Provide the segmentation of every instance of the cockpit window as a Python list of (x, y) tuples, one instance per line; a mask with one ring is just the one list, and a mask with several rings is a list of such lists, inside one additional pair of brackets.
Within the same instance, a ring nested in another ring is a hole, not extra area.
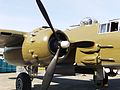
[(109, 22), (107, 25), (107, 32), (109, 32), (110, 24)]
[(102, 33), (106, 32), (106, 30), (107, 24), (101, 24), (100, 27), (100, 32), (98, 33)]
[(120, 21), (119, 19), (117, 20), (116, 18), (115, 20), (111, 20), (107, 23), (104, 23), (100, 24), (99, 34), (100, 33), (104, 33), (109, 32), (110, 33), (111, 32), (120, 31), (120, 23), (119, 25)]
[(110, 32), (118, 31), (118, 22), (111, 22), (111, 28)]

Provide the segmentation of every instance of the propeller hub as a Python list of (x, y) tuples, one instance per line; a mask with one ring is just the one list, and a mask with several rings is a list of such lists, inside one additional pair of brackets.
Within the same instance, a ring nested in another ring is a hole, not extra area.
[(60, 44), (61, 48), (68, 48), (70, 46), (70, 42), (68, 41), (61, 41)]
[(56, 54), (54, 53), (56, 53), (59, 46), (60, 46), (61, 50), (60, 48), (60, 52), (59, 56), (61, 57), (67, 54), (69, 50), (70, 43), (67, 36), (66, 35), (66, 34), (59, 30), (58, 31), (57, 29), (56, 34), (59, 38), (61, 40), (58, 41), (54, 35), (55, 34), (52, 34), (49, 40), (49, 46), (48, 44), (50, 52), (54, 55)]

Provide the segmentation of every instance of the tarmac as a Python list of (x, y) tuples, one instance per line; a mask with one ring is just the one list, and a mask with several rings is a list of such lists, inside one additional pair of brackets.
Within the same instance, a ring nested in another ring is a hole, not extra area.
[[(92, 79), (93, 77), (92, 75), (84, 74), (86, 75), (80, 74), (75, 75), (77, 76), (55, 76), (52, 81), (51, 85), (50, 85), (48, 90), (97, 90), (95, 87)], [(17, 90), (15, 89), (16, 75), (17, 77), (16, 73), (0, 73), (0, 90)], [(120, 75), (115, 76), (117, 77), (109, 77), (109, 86), (105, 88), (100, 88), (99, 90), (120, 90)], [(39, 76), (35, 78), (34, 79), (32, 83), (32, 90), (40, 90), (40, 85), (41, 87), (42, 80), (44, 73), (45, 72), (41, 72), (40, 74), (39, 72)]]

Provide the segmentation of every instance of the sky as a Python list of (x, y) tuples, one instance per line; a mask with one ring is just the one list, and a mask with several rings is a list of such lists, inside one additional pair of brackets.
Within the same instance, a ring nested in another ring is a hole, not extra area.
[[(42, 0), (43, 3), (47, 11), (52, 23), (54, 27), (59, 29), (64, 30), (67, 28), (69, 28), (69, 26), (79, 24), (82, 19), (86, 17), (89, 17), (97, 19), (100, 22), (104, 22), (112, 19), (119, 18), (120, 18), (120, 5), (119, 7), (120, 0)], [(0, 29), (11, 29), (21, 31), (30, 32), (37, 27), (46, 26), (47, 24), (39, 10), (35, 0), (0, 0)]]

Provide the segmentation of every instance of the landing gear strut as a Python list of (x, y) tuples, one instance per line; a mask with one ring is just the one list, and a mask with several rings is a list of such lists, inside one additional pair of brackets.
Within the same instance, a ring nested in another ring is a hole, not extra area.
[(93, 78), (96, 88), (105, 87), (109, 86), (108, 85), (108, 75), (103, 69), (103, 67), (99, 68), (97, 68), (97, 69), (94, 73)]
[(25, 67), (24, 67), (28, 73), (28, 74), (24, 72), (20, 73), (17, 77), (16, 82), (16, 90), (31, 90), (31, 83), (33, 79), (37, 74), (38, 70), (38, 66), (27, 66)]

